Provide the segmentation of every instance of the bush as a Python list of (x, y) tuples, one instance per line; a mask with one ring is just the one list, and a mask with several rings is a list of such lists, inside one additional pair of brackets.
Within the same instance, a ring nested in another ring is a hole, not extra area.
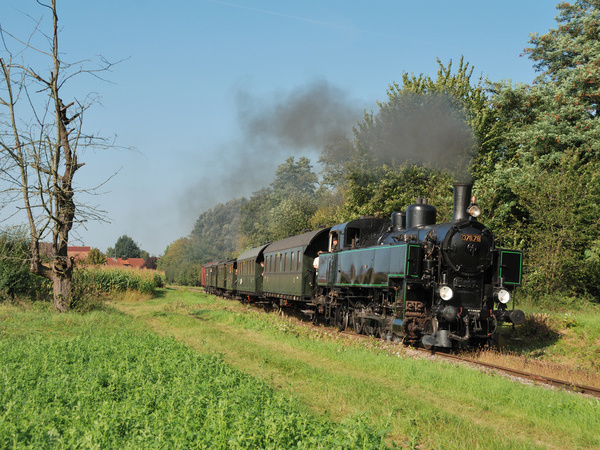
[(19, 228), (13, 228), (0, 231), (0, 300), (14, 300), (17, 298), (26, 298), (32, 300), (48, 299), (51, 295), (51, 285), (49, 281), (30, 272), (29, 265), (30, 256), (29, 253), (29, 243), (23, 230)]

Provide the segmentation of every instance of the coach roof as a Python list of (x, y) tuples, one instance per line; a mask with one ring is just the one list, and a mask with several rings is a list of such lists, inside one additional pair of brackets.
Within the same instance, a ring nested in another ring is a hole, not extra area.
[(250, 259), (256, 259), (264, 249), (270, 245), (271, 244), (264, 244), (260, 246), (255, 248), (252, 248), (239, 255), (237, 259), (238, 261)]
[(302, 247), (306, 247), (310, 245), (316, 238), (323, 234), (327, 234), (329, 232), (329, 228), (325, 228), (317, 230), (302, 234), (303, 235), (294, 236), (275, 242), (271, 244), (265, 249), (265, 253), (275, 252), (295, 248)]

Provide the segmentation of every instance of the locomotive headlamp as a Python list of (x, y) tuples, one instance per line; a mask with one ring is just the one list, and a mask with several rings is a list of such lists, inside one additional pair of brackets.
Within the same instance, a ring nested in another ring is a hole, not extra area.
[(444, 285), (439, 288), (439, 294), (443, 301), (448, 301), (453, 298), (453, 293), (452, 289), (448, 286)]
[(496, 295), (499, 302), (505, 304), (509, 302), (510, 300), (510, 294), (508, 291), (504, 289), (499, 289), (501, 290), (497, 291)]
[(467, 211), (469, 214), (470, 215), (475, 218), (479, 217), (481, 214), (481, 210), (479, 206), (475, 203), (473, 203), (468, 207)]
[(471, 203), (467, 209), (468, 214), (474, 218), (478, 218), (481, 214), (481, 210), (479, 206), (477, 205), (475, 196), (473, 196), (471, 200)]

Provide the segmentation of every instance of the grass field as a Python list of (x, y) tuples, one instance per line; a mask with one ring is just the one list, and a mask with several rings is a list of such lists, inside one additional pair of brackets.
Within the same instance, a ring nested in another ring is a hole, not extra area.
[(224, 363), (222, 355), (197, 352), (171, 338), (161, 337), (132, 322), (131, 318), (116, 312), (100, 311), (84, 314), (55, 314), (43, 305), (0, 306), (0, 448), (102, 448), (361, 448), (379, 448), (384, 435), (361, 417), (350, 417), (341, 424), (311, 413), (292, 396), (274, 390), (265, 383)]
[(472, 368), (412, 357), (401, 347), (394, 355), (378, 341), (345, 339), (332, 330), (300, 327), (294, 319), (261, 312), (232, 301), (218, 299), (195, 290), (160, 289), (156, 298), (127, 296), (111, 303), (120, 313), (110, 308), (92, 312), (56, 315), (44, 305), (26, 304), (19, 306), (0, 305), (0, 448), (379, 448), (385, 445), (411, 448), (598, 448), (600, 444), (600, 401), (578, 395), (524, 384)]
[(279, 391), (293, 395), (316, 414), (339, 422), (351, 417), (367, 417), (374, 428), (388, 431), (387, 444), (423, 448), (595, 448), (600, 446), (600, 401), (570, 393), (521, 384), (498, 375), (483, 373), (477, 369), (409, 357), (399, 348), (397, 357), (381, 349), (378, 341), (357, 341), (342, 339), (332, 330), (311, 330), (297, 326), (294, 320), (274, 314), (263, 314), (238, 303), (205, 295), (199, 292), (166, 290), (164, 297), (141, 303), (118, 303), (117, 308), (163, 335), (173, 337), (202, 353), (223, 355), (224, 361), (268, 383)]

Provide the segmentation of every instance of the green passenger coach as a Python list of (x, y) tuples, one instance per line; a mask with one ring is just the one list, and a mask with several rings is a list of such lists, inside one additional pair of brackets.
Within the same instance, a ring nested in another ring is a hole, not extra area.
[(315, 272), (313, 264), (319, 253), (328, 250), (329, 228), (326, 228), (281, 240), (271, 244), (264, 249), (264, 266), (263, 294), (289, 300), (299, 300), (310, 298), (315, 288)]
[(262, 294), (263, 288), (264, 255), (264, 251), (268, 244), (258, 247), (250, 249), (240, 255), (237, 260), (238, 278), (237, 290), (239, 294), (249, 297), (249, 301)]

